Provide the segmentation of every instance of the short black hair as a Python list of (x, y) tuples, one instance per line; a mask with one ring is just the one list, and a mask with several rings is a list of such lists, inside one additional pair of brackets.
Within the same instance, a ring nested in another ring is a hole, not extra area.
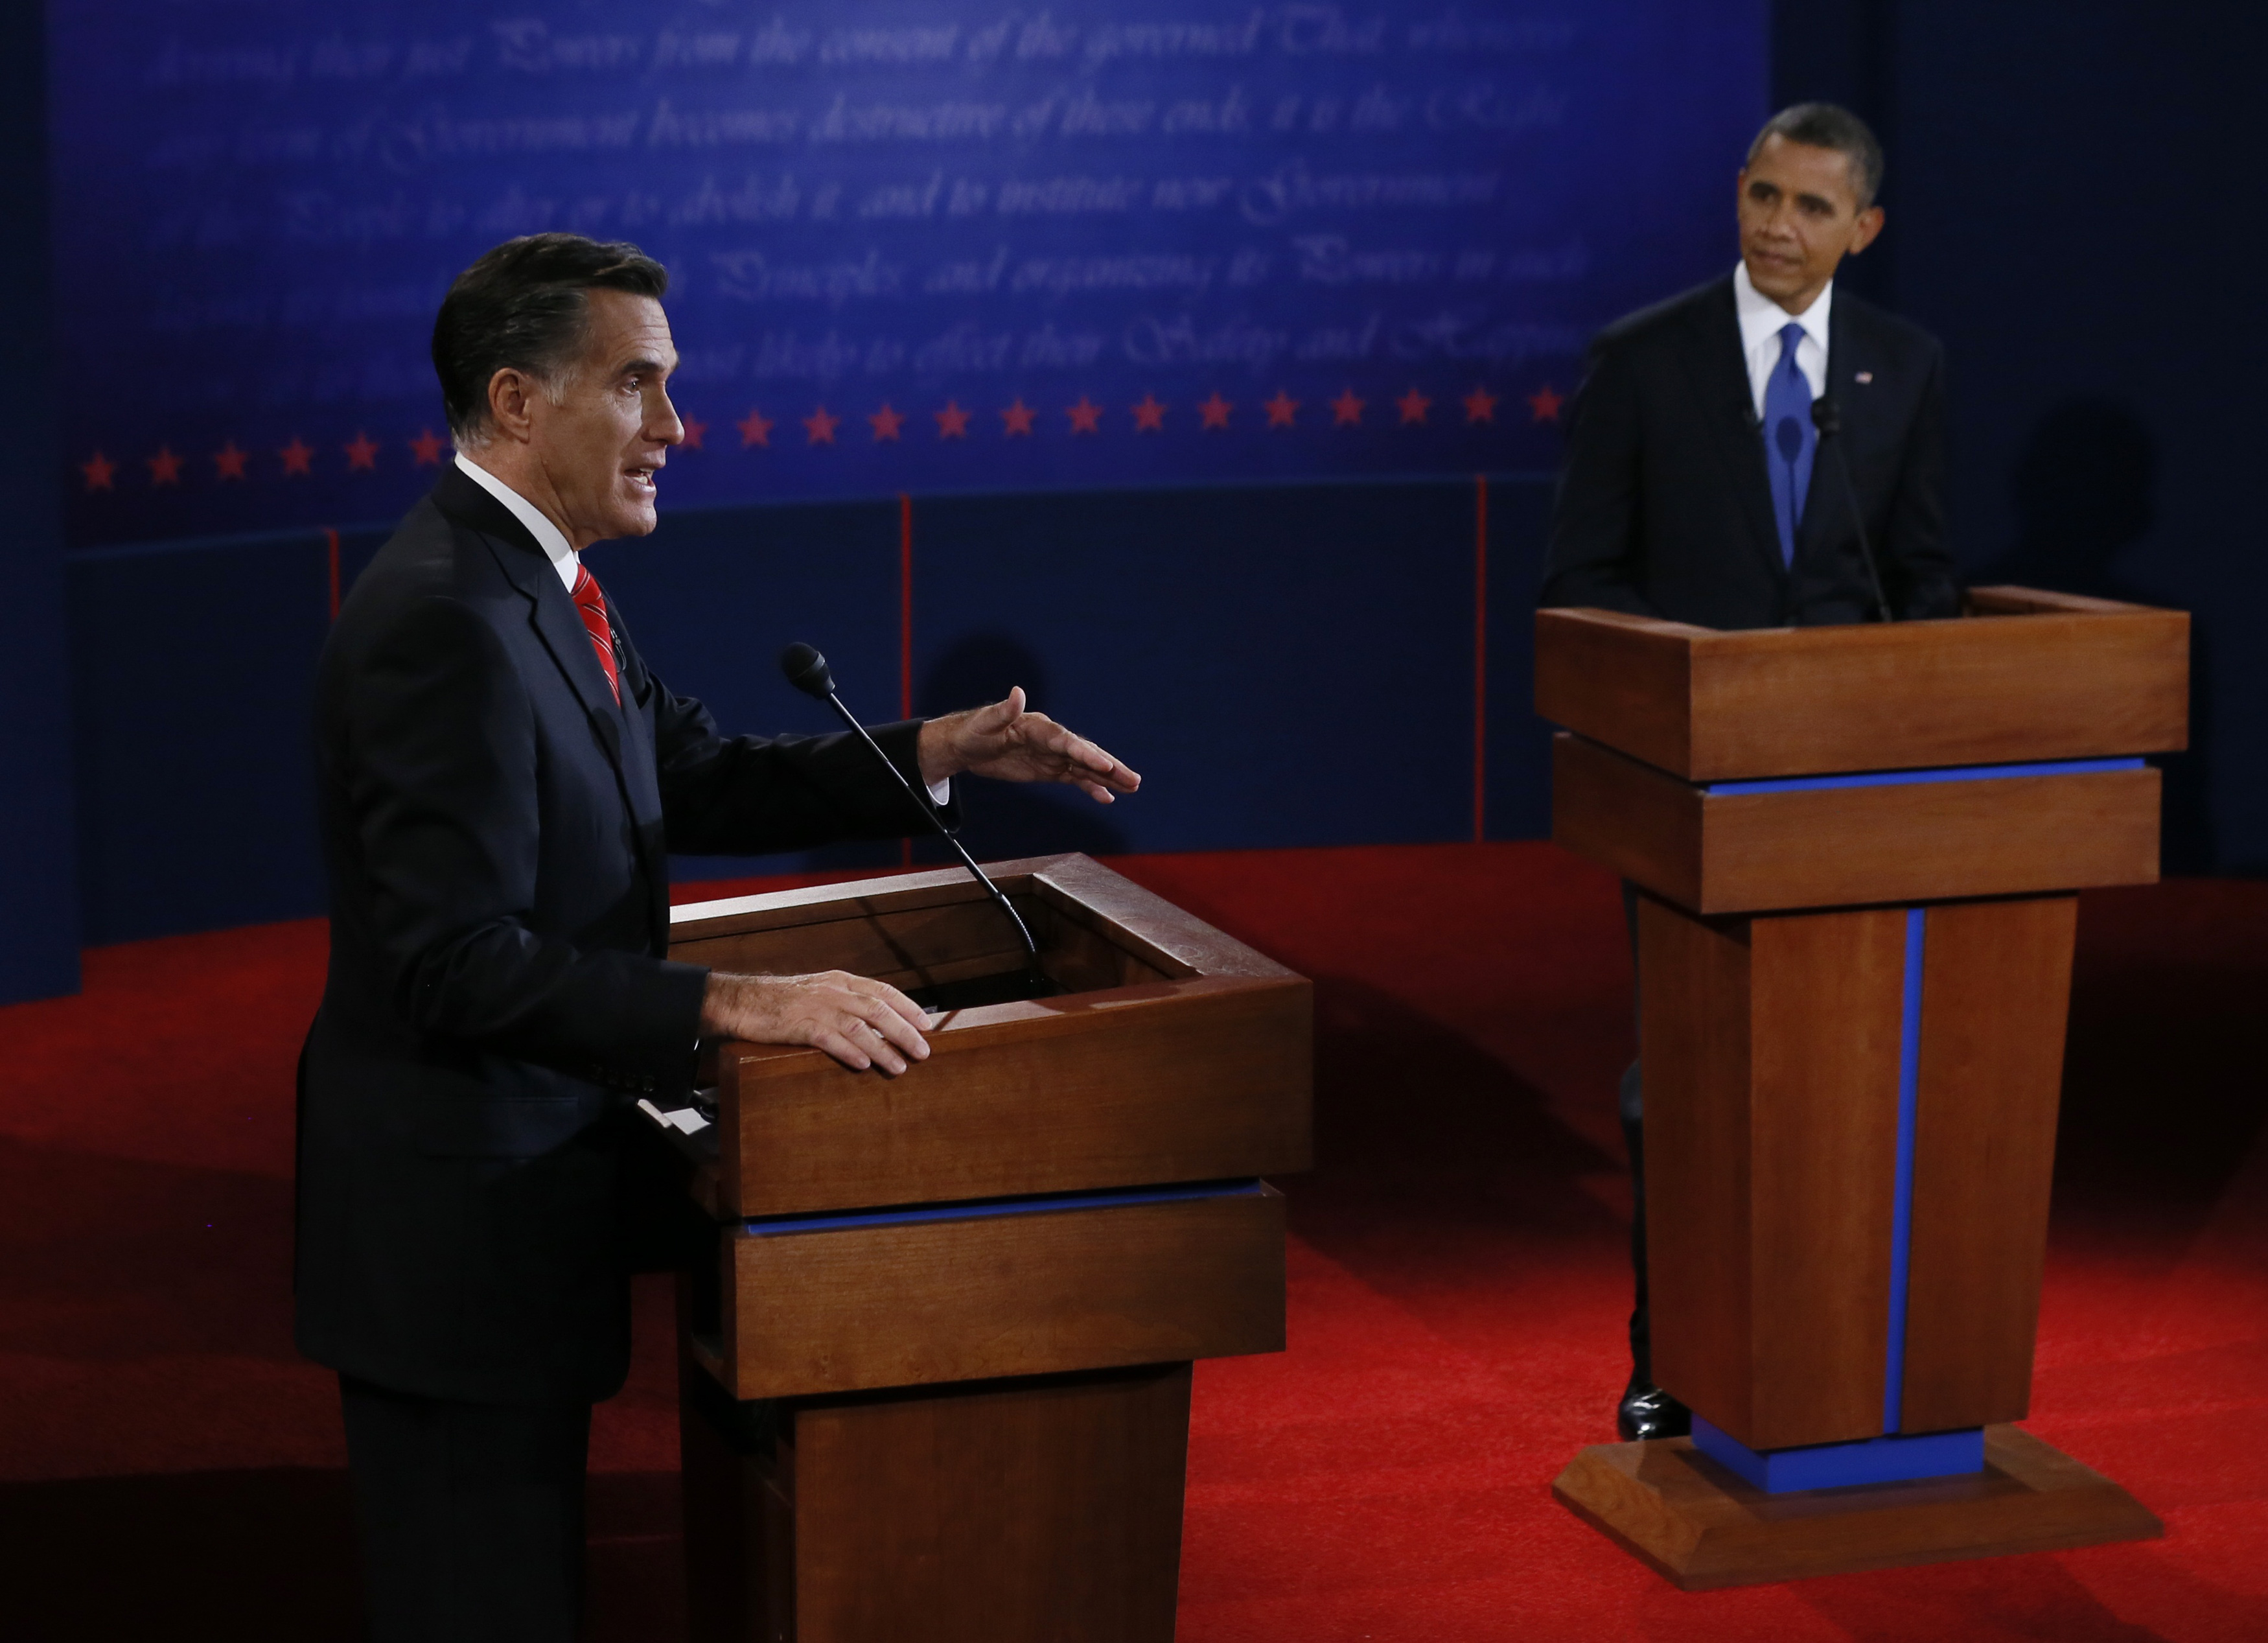
[(1767, 139), (1776, 135), (1792, 143), (1836, 151), (1845, 157), (1862, 211), (1873, 204), (1881, 184), (1885, 165), (1882, 146), (1867, 124), (1849, 110), (1830, 103), (1809, 102), (1793, 105), (1773, 115), (1759, 132), (1748, 151), (1747, 163), (1752, 165)]
[(587, 291), (602, 288), (658, 299), (667, 291), (668, 276), (663, 266), (628, 242), (600, 242), (573, 233), (549, 232), (512, 239), (490, 249), (456, 278), (438, 309), (431, 347), (452, 435), (461, 442), (477, 441), (490, 419), (489, 386), (497, 370), (518, 369), (541, 381), (553, 382), (580, 352), (587, 331)]

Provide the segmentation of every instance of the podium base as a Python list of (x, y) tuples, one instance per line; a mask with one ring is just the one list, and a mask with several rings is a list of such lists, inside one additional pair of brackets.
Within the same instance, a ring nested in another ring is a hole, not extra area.
[(1699, 1452), (1689, 1439), (1594, 1446), (1581, 1452), (1554, 1483), (1553, 1495), (1574, 1513), (1684, 1590), (1697, 1590), (1955, 1559), (2057, 1550), (2161, 1536), (2163, 1525), (2120, 1486), (2013, 1425), (1987, 1426), (1982, 1474), (1768, 1495)]

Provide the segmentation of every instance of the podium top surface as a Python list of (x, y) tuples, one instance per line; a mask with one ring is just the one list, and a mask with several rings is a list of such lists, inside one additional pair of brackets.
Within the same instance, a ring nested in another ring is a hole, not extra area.
[(2188, 613), (2004, 586), (1974, 589), (1964, 617), (1886, 624), (1722, 631), (1600, 610), (1543, 609), (1536, 621), (1536, 710), (1545, 718), (1690, 782), (1703, 782), (2128, 755), (2179, 750), (2187, 744)]

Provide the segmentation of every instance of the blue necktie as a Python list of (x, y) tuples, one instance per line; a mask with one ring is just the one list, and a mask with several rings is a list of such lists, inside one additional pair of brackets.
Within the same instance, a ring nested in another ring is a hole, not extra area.
[(1812, 392), (1798, 362), (1798, 344), (1805, 334), (1801, 325), (1791, 322), (1781, 328), (1782, 353), (1769, 379), (1764, 398), (1764, 417), (1771, 495), (1784, 564), (1791, 565), (1816, 449), (1817, 435), (1811, 418)]

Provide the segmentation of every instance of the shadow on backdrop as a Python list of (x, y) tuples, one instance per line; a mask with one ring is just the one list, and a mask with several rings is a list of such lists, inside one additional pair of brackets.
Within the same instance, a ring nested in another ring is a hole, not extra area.
[[(1124, 853), (1129, 848), (1125, 836), (1103, 807), (1070, 786), (974, 780), (961, 784), (961, 842), (980, 862), (1073, 851), (1096, 856)], [(1012, 637), (999, 632), (976, 632), (955, 640), (932, 664), (919, 682), (914, 709), (925, 718), (996, 701), (1020, 684), (1033, 710), (1055, 715), (1044, 667), (1030, 648)], [(954, 858), (941, 839), (915, 840), (916, 860), (939, 864)]]
[[(2157, 520), (2158, 442), (2139, 413), (2122, 400), (2082, 395), (2058, 402), (2043, 416), (2024, 443), (2011, 477), (2017, 535), (2009, 550), (1978, 575), (1979, 583), (2009, 583), (2142, 604), (2164, 605), (2174, 602), (2150, 574), (2143, 547)], [(2165, 758), (2162, 861), (2169, 873), (2213, 872), (2217, 861), (2211, 805), (2211, 614), (2192, 612), (2189, 751)]]

